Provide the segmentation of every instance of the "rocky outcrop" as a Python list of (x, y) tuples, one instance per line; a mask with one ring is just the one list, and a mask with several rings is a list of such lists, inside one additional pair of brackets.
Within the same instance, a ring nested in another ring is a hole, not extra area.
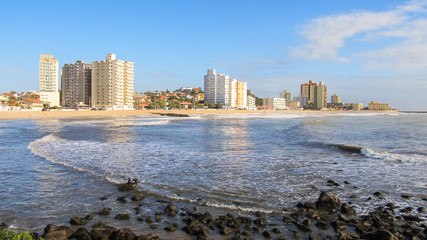
[(322, 192), (319, 197), (316, 203), (316, 208), (321, 211), (334, 212), (335, 212), (340, 208), (341, 204), (340, 200), (333, 194), (330, 192)]

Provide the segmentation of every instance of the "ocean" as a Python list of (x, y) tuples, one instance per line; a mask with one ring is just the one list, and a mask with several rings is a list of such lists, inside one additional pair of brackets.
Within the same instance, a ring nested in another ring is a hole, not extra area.
[[(200, 211), (208, 211), (215, 215), (227, 213), (250, 215), (261, 212), (281, 224), (281, 214), (293, 211), (297, 202), (315, 201), (321, 191), (331, 191), (343, 202), (351, 202), (359, 213), (366, 213), (378, 206), (390, 202), (400, 206), (427, 207), (427, 114), (379, 113), (344, 113), (296, 114), (237, 114), (211, 115), (195, 114), (188, 118), (178, 118), (162, 116), (118, 116), (80, 119), (20, 120), (0, 121), (0, 221), (13, 225), (16, 229), (42, 232), (47, 223), (66, 224), (72, 216), (82, 216), (95, 213), (105, 207), (112, 207), (112, 216), (124, 212), (132, 213), (131, 220), (123, 222), (110, 217), (96, 215), (91, 224), (100, 221), (119, 227), (129, 227), (140, 233), (157, 231), (138, 221), (133, 209), (136, 203), (122, 204), (115, 199), (124, 194), (117, 191), (116, 184), (126, 182), (128, 178), (138, 178), (140, 190), (145, 192), (147, 196), (141, 203), (141, 217), (154, 216), (154, 211), (163, 211), (167, 201), (172, 201), (179, 207), (196, 208)], [(342, 145), (362, 148), (360, 153), (348, 152)], [(332, 180), (340, 186), (329, 186), (327, 180)], [(165, 218), (158, 225), (172, 221)], [(381, 192), (381, 196), (374, 196), (373, 192)]]

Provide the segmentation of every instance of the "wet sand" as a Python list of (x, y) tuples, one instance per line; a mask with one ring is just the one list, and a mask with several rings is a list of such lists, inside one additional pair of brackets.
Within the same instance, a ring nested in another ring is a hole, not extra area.
[(0, 120), (25, 119), (45, 119), (68, 118), (102, 117), (113, 116), (135, 116), (150, 115), (158, 113), (166, 114), (167, 113), (192, 115), (193, 114), (197, 115), (204, 114), (261, 114), (259, 113), (268, 114), (336, 114), (349, 113), (353, 114), (368, 113), (383, 113), (398, 112), (396, 111), (383, 111), (379, 112), (373, 111), (293, 111), (295, 110), (287, 111), (274, 111), (270, 110), (266, 111), (233, 110), (117, 110), (115, 111), (0, 111)]

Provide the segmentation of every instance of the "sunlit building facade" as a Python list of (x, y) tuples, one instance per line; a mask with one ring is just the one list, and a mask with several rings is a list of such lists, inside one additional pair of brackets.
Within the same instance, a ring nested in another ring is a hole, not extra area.
[(47, 103), (51, 106), (60, 106), (59, 80), (59, 67), (57, 59), (53, 58), (53, 55), (45, 54), (40, 54), (39, 67), (39, 80), (40, 100)]

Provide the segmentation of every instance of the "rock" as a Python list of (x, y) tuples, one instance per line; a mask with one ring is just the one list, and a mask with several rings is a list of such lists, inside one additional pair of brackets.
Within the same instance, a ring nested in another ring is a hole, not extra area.
[(164, 212), (168, 214), (168, 213), (172, 212), (176, 212), (177, 208), (173, 203), (169, 203), (164, 210)]
[(115, 216), (115, 219), (118, 220), (129, 220), (130, 218), (130, 214), (119, 214)]
[(380, 192), (374, 192), (373, 196), (374, 195), (377, 196), (381, 196), (383, 194)]
[[(57, 230), (58, 228), (59, 227), (53, 224), (48, 224), (44, 229), (44, 234), (52, 232)], [(8, 228), (7, 224), (5, 228)], [(2, 225), (3, 227), (3, 222)]]
[(347, 181), (344, 181), (345, 184), (351, 184)]
[(102, 222), (98, 222), (94, 224), (93, 227), (93, 228), (102, 227), (106, 227), (106, 225)]
[(31, 232), (30, 234), (32, 239), (35, 240), (39, 240), (41, 236), (38, 236), (40, 235), (36, 232)]
[(281, 229), (279, 228), (274, 228), (273, 227), (272, 232), (276, 234), (280, 234), (281, 233)]
[(276, 239), (279, 240), (286, 240), (286, 237), (284, 236), (280, 236)]
[(374, 235), (374, 239), (383, 240), (398, 240), (398, 238), (396, 237), (390, 232), (386, 230), (380, 230), (376, 231)]
[(116, 229), (112, 227), (106, 226), (104, 227), (100, 227), (92, 228), (91, 234), (93, 239), (96, 240), (102, 240), (109, 239), (111, 235), (115, 232), (116, 232)]
[(309, 202), (305, 202), (303, 206), (305, 209), (316, 209), (316, 205), (313, 203)]
[(316, 235), (312, 234), (309, 235), (309, 240), (319, 240), (319, 239)]
[(291, 214), (291, 217), (296, 220), (297, 220), (304, 217), (305, 211), (305, 209), (301, 208), (299, 209), (295, 212)]
[(93, 215), (91, 214), (87, 215), (85, 217), (86, 220), (92, 220), (93, 219)]
[(155, 224), (150, 225), (150, 228), (153, 229), (153, 230), (158, 228), (159, 227)]
[(335, 232), (339, 233), (345, 230), (346, 228), (347, 230), (347, 224), (345, 222), (338, 220), (337, 221), (333, 221), (331, 224), (335, 231)]
[(164, 228), (165, 231), (172, 232), (176, 230), (176, 227), (174, 226), (168, 226)]
[(334, 181), (329, 179), (328, 181), (327, 179), (327, 183), (329, 183), (326, 185), (331, 186), (340, 186), (340, 184), (338, 184), (338, 183)]
[(110, 236), (109, 240), (134, 240), (136, 238), (136, 234), (131, 230), (127, 228), (123, 228), (116, 231)]
[(296, 223), (298, 229), (299, 229), (305, 232), (312, 232), (312, 230), (306, 225), (300, 223)]
[(161, 222), (162, 218), (162, 217), (157, 215), (156, 217), (155, 215), (155, 221), (157, 222)]
[(58, 231), (54, 231), (44, 234), (43, 238), (46, 240), (66, 240), (68, 239), (68, 235), (66, 231), (64, 230), (60, 230)]
[(315, 224), (316, 226), (316, 227), (322, 230), (328, 230), (329, 228), (329, 224), (325, 222), (321, 221), (319, 221)]
[(413, 197), (413, 196), (405, 194), (402, 194), (401, 197), (407, 199), (409, 199)]
[(84, 218), (72, 217), (69, 222), (72, 225), (86, 225), (87, 221), (88, 220)]
[(358, 197), (358, 196), (353, 194), (352, 196), (351, 194), (349, 198), (354, 199)]
[(283, 222), (287, 224), (291, 223), (295, 220), (290, 216), (284, 216), (283, 218)]
[(311, 225), (311, 221), (309, 219), (305, 219), (302, 223), (303, 224), (306, 226), (310, 226)]
[(413, 208), (411, 207), (406, 207), (406, 208), (399, 210), (403, 213), (406, 213), (414, 211), (413, 210)]
[(145, 196), (144, 193), (140, 192), (141, 193), (138, 193), (131, 198), (132, 201), (138, 201), (142, 200)]
[(355, 233), (351, 232), (349, 233), (340, 233), (339, 238), (338, 236), (338, 240), (358, 240), (360, 239)]
[(417, 210), (419, 213), (424, 213), (425, 212), (425, 208), (423, 207), (418, 207)]
[(109, 199), (105, 196), (104, 196), (99, 199), (103, 201), (107, 200)]
[(345, 203), (343, 203), (341, 207), (341, 212), (348, 215), (356, 215), (356, 211), (350, 206), (349, 206)]
[(78, 228), (71, 236), (71, 238), (75, 238), (77, 240), (92, 240), (92, 238), (90, 234), (85, 228), (81, 227), (82, 228)]
[(127, 183), (123, 183), (125, 184), (119, 184), (118, 186), (118, 190), (122, 192), (130, 191), (136, 188), (137, 186), (137, 184)]
[(160, 240), (160, 238), (158, 234), (150, 233), (151, 234), (143, 235), (139, 236), (137, 240)]
[(152, 216), (148, 216), (146, 219), (146, 222), (149, 224), (153, 222), (152, 218), (150, 217)]
[(118, 196), (117, 200), (122, 203), (127, 203), (126, 196), (124, 195), (119, 197)]
[(98, 214), (104, 216), (109, 215), (111, 210), (111, 208), (105, 207), (107, 208), (103, 208)]
[(213, 218), (211, 214), (207, 212), (204, 213), (204, 214), (198, 217), (198, 221), (200, 221), (200, 222), (205, 224), (209, 222), (213, 221)]
[(419, 222), (423, 221), (420, 217), (413, 215), (404, 215), (402, 216), (405, 220), (409, 221), (412, 221)]
[(221, 228), (220, 233), (223, 235), (228, 235), (232, 232), (231, 228), (227, 227), (226, 227), (222, 229)]
[(259, 218), (255, 220), (254, 219), (254, 224), (258, 226), (266, 226), (267, 224), (267, 220), (264, 218)]
[(319, 197), (316, 203), (316, 207), (318, 210), (332, 212), (336, 212), (339, 208), (341, 206), (341, 202), (340, 201), (335, 195), (330, 192), (322, 192)]
[(272, 234), (268, 231), (264, 231), (263, 234), (264, 237), (267, 238), (271, 238), (272, 236)]

